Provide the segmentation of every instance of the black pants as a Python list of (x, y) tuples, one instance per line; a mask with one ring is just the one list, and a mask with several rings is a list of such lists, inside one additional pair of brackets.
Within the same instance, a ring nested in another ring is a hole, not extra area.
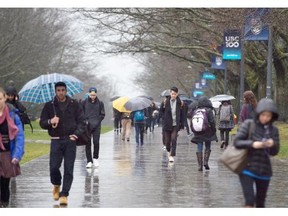
[(229, 134), (230, 130), (220, 129), (220, 137), (221, 141), (224, 141), (226, 146), (229, 144)]
[[(99, 150), (100, 146), (99, 144), (100, 138), (101, 128), (100, 126), (98, 127), (92, 131), (91, 132), (91, 136), (93, 139), (93, 158), (98, 159), (99, 157)], [(90, 144), (86, 145), (86, 153), (87, 163), (90, 162), (92, 162), (92, 156), (91, 145), (92, 145), (90, 141)]]
[(1, 176), (0, 178), (1, 192), (1, 202), (7, 202), (7, 203), (9, 202), (10, 194), (10, 190), (9, 186), (10, 182), (10, 178), (5, 178)]
[(167, 152), (170, 152), (171, 150), (171, 156), (176, 156), (176, 150), (177, 140), (177, 136), (178, 132), (176, 126), (173, 126), (172, 129), (172, 131), (165, 130), (164, 132), (166, 148)]
[(61, 165), (64, 158), (64, 168), (63, 183), (62, 190), (59, 195), (60, 196), (68, 196), (70, 191), (73, 180), (74, 162), (75, 162), (76, 154), (76, 142), (68, 139), (63, 139), (59, 140), (51, 140), (50, 155), (50, 179), (52, 184), (55, 185), (62, 185), (62, 176), (60, 170)]
[[(254, 206), (259, 207), (265, 207), (265, 203), (267, 192), (269, 185), (270, 180), (262, 180), (251, 177), (247, 175), (241, 174), (239, 176), (245, 200), (245, 206), (249, 206), (254, 207)], [(254, 182), (256, 186), (256, 195), (254, 192)]]

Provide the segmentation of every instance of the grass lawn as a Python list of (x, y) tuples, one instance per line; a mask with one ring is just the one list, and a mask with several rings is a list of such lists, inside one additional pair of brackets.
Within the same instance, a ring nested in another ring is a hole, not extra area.
[[(33, 142), (35, 140), (45, 140), (49, 141), (50, 140), (50, 136), (48, 135), (47, 131), (41, 129), (38, 121), (33, 121), (32, 124), (34, 130), (33, 134), (29, 125), (25, 125), (25, 131), (24, 129), (26, 142), (25, 145), (25, 153), (21, 161), (21, 164), (23, 164), (41, 156), (49, 154), (50, 146), (50, 144), (46, 144)], [(112, 130), (113, 128), (109, 126), (102, 126), (101, 129), (101, 133), (105, 133)]]

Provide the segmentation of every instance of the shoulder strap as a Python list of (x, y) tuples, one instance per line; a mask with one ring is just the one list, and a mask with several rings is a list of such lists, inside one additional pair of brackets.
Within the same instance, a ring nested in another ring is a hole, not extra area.
[(255, 129), (255, 124), (253, 120), (252, 119), (249, 123), (249, 124), (248, 139), (252, 139), (252, 135)]

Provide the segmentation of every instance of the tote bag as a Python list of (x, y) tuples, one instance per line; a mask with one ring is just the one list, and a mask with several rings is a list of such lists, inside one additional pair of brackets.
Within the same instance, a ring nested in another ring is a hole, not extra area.
[[(229, 169), (236, 174), (240, 174), (245, 167), (246, 167), (248, 158), (248, 149), (238, 149), (233, 145), (228, 145), (228, 146), (224, 151), (220, 157), (220, 161)], [(251, 121), (249, 125), (249, 128), (248, 139), (251, 139), (252, 133), (253, 130), (254, 132), (255, 123)]]

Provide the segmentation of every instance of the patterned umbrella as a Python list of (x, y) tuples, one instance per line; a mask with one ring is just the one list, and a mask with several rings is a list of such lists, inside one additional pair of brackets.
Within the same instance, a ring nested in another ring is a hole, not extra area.
[(53, 73), (54, 74), (50, 74), (42, 75), (26, 83), (23, 87), (19, 92), (19, 97), (20, 101), (35, 103), (39, 104), (48, 102), (48, 101), (52, 100), (55, 95), (55, 84), (60, 81), (64, 82), (67, 86), (67, 95), (72, 96), (83, 91), (83, 82), (76, 78), (70, 75), (65, 74)]
[(142, 97), (135, 97), (130, 99), (125, 103), (124, 107), (128, 110), (134, 111), (139, 110), (145, 109), (146, 108), (150, 106), (152, 102), (148, 98)]

